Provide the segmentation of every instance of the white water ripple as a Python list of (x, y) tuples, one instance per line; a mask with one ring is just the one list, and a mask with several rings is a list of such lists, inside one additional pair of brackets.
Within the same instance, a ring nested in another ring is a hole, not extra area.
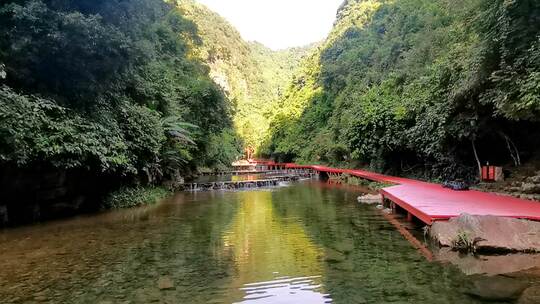
[(322, 293), (321, 276), (307, 276), (305, 277), (297, 277), (293, 278), (287, 277), (281, 277), (271, 281), (259, 282), (246, 284), (240, 289), (246, 293), (243, 301), (234, 304), (263, 304), (267, 303), (276, 304), (316, 303), (333, 303), (329, 294)]

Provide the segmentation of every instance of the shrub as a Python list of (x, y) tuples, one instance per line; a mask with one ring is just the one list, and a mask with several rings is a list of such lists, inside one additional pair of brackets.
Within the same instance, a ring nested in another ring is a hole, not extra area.
[(160, 187), (136, 187), (134, 188), (122, 188), (112, 193), (108, 196), (104, 202), (103, 209), (115, 209), (130, 208), (142, 205), (149, 204), (154, 204), (160, 200), (165, 198), (171, 194), (169, 191), (164, 188)]

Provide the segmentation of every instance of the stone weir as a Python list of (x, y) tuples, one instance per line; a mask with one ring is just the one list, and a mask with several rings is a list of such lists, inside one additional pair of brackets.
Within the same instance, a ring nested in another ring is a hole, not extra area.
[(203, 176), (213, 176), (234, 175), (242, 175), (265, 174), (294, 174), (298, 175), (313, 174), (318, 174), (317, 172), (311, 169), (300, 169), (288, 168), (290, 169), (276, 170), (241, 170), (223, 171), (219, 171), (201, 172), (200, 175)]
[(213, 176), (234, 175), (249, 175), (258, 174), (283, 173), (283, 174), (287, 173), (286, 171), (268, 170), (262, 171), (246, 170), (242, 170), (240, 171), (228, 171), (208, 172), (203, 172), (199, 174), (202, 176)]
[(308, 178), (311, 176), (291, 175), (286, 175), (282, 176), (276, 176), (269, 179), (238, 181), (213, 182), (199, 183), (185, 183), (179, 186), (177, 190), (182, 191), (200, 191), (223, 190), (231, 190), (246, 189), (278, 186), (280, 182), (286, 182), (297, 181), (303, 178)]

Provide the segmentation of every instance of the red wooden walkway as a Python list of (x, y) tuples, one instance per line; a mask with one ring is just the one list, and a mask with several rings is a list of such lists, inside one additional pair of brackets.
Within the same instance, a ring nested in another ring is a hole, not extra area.
[(540, 220), (540, 202), (531, 201), (484, 192), (471, 190), (467, 191), (456, 191), (445, 188), (438, 184), (424, 182), (411, 179), (389, 176), (362, 170), (339, 169), (322, 166), (302, 166), (294, 164), (279, 164), (289, 168), (300, 168), (311, 169), (321, 172), (341, 174), (347, 174), (379, 182), (397, 184), (380, 190), (381, 194), (425, 223), (429, 225), (438, 220), (446, 220), (464, 213), (475, 215), (489, 215), (536, 220)]

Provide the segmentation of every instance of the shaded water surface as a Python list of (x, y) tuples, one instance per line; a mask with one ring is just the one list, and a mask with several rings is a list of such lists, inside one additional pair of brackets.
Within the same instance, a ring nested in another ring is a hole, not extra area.
[(182, 193), (158, 205), (10, 230), (0, 233), (0, 298), (3, 303), (152, 303), (422, 303), (476, 303), (462, 292), (469, 280), (457, 268), (427, 262), (374, 207), (359, 205), (356, 201), (357, 191), (311, 182), (273, 189), (233, 192)]
[(230, 181), (248, 181), (265, 179), (269, 179), (273, 178), (277, 176), (282, 176), (287, 173), (275, 172), (277, 173), (258, 173), (254, 172), (254, 173), (238, 175), (225, 174), (223, 175), (213, 175), (199, 176), (194, 180), (189, 182), (198, 183), (223, 182)]

